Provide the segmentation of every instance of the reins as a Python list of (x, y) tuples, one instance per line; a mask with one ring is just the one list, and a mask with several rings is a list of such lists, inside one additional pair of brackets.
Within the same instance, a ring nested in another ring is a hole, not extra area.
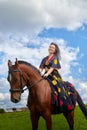
[(27, 90), (29, 88), (30, 89), (40, 82), (44, 79), (46, 79), (42, 77), (42, 78), (31, 85), (30, 86), (26, 86), (28, 87), (22, 90), (24, 91)]
[(10, 67), (9, 71), (10, 72), (8, 73), (19, 72), (20, 76), (20, 88), (16, 89), (12, 89), (11, 87), (10, 92), (19, 92), (23, 93), (25, 90), (30, 89), (40, 82), (44, 79), (46, 78), (42, 77), (42, 78), (31, 85), (26, 85), (27, 87), (23, 89), (23, 79), (27, 82), (25, 78), (22, 73), (21, 69), (19, 68), (15, 70), (12, 70)]

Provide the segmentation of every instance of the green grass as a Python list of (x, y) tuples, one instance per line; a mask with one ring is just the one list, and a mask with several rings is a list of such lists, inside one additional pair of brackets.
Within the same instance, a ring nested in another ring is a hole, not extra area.
[[(30, 130), (32, 129), (31, 124), (30, 117), (29, 113), (30, 115), (29, 111), (24, 111), (22, 112), (6, 113), (0, 114), (0, 130)], [(53, 125), (52, 130), (69, 130), (69, 128), (68, 124), (66, 120), (62, 114), (57, 114), (59, 115), (53, 115), (52, 118), (52, 123)], [(75, 120), (75, 127), (74, 125), (75, 130), (87, 130), (87, 121), (79, 108), (80, 107), (76, 107), (75, 112), (75, 117), (74, 122)], [(46, 130), (46, 127), (45, 122), (43, 118), (40, 118), (39, 122), (39, 126), (38, 130)]]

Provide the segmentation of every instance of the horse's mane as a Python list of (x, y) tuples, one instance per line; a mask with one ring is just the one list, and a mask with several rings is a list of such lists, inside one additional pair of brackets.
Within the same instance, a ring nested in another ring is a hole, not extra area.
[(19, 64), (24, 64), (30, 67), (40, 74), (40, 72), (36, 67), (25, 61), (18, 61)]

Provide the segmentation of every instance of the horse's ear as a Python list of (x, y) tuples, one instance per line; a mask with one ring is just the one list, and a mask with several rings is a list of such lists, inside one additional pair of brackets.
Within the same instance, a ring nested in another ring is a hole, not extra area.
[(16, 57), (15, 65), (18, 66), (18, 59)]
[(12, 65), (12, 63), (9, 59), (8, 61), (8, 67), (11, 67)]

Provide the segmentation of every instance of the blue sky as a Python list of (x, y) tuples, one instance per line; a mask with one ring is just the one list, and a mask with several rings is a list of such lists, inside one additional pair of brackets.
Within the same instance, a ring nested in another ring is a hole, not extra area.
[(19, 60), (24, 60), (31, 63), (32, 64), (38, 68), (42, 58), (48, 54), (48, 49), (50, 42), (54, 42), (59, 45), (61, 53), (61, 64), (62, 68), (60, 72), (64, 80), (67, 80), (73, 83), (78, 91), (81, 95), (82, 99), (87, 103), (87, 61), (86, 63), (87, 55), (87, 1), (85, 0), (54, 0), (37, 0), (23, 0), (18, 0), (20, 1), (14, 0), (0, 0), (0, 107), (6, 108), (11, 107), (17, 107), (26, 106), (28, 92), (27, 91), (22, 95), (22, 99), (20, 103), (16, 104), (14, 104), (10, 101), (9, 84), (7, 81), (8, 67), (7, 65), (8, 59), (12, 60), (13, 65), (15, 61), (16, 56)]

